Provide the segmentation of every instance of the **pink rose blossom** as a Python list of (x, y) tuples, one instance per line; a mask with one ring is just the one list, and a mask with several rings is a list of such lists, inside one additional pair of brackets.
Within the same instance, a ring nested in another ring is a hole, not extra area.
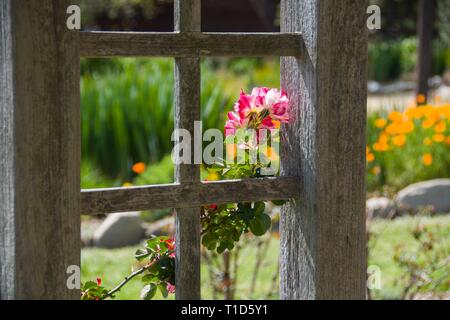
[(243, 128), (245, 128), (248, 121), (244, 118), (246, 117), (241, 117), (239, 113), (235, 112), (229, 112), (228, 115), (228, 120), (226, 121), (225, 128), (225, 132), (226, 136), (230, 135), (235, 133), (236, 129)]
[(266, 104), (270, 112), (270, 116), (274, 119), (279, 121), (285, 123), (289, 122), (289, 100), (285, 91), (282, 90), (281, 92), (276, 89), (271, 89), (266, 96)]
[(234, 106), (234, 112), (228, 112), (228, 120), (225, 125), (225, 129), (226, 135), (234, 134), (236, 129), (242, 128), (269, 129), (278, 128), (280, 124), (289, 122), (289, 100), (285, 91), (263, 87), (255, 87), (252, 91), (251, 95), (247, 95), (242, 89), (238, 100)]
[(167, 288), (166, 286), (168, 293), (172, 294), (175, 293), (175, 285), (171, 284), (172, 283), (167, 283)]

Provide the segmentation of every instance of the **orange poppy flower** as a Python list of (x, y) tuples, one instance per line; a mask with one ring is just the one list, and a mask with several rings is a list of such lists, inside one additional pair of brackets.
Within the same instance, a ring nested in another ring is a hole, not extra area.
[(427, 153), (423, 155), (422, 160), (422, 161), (425, 166), (430, 166), (432, 164), (433, 160), (433, 158), (431, 154), (429, 153)]
[(375, 123), (375, 127), (380, 128), (382, 128), (386, 126), (387, 122), (386, 120), (382, 118), (378, 118), (377, 120), (376, 118), (374, 125)]
[(397, 135), (392, 138), (392, 143), (397, 146), (403, 146), (405, 144), (406, 140), (406, 136), (403, 134), (399, 135)]
[(368, 153), (366, 156), (367, 163), (368, 161), (369, 163), (374, 161), (375, 159), (375, 155), (372, 153)]
[(443, 142), (445, 140), (445, 136), (443, 134), (437, 133), (439, 134), (434, 134), (432, 138), (434, 140), (432, 141), (439, 142)]
[(422, 94), (419, 94), (416, 99), (416, 100), (418, 104), (422, 104), (426, 102), (426, 96)]
[(132, 171), (137, 174), (141, 174), (145, 171), (146, 167), (146, 166), (143, 162), (139, 162), (135, 164), (132, 167)]
[(446, 128), (446, 123), (443, 121), (441, 121), (435, 125), (434, 130), (434, 131), (438, 133), (442, 133), (445, 132)]
[(389, 114), (388, 118), (390, 118), (388, 119), (394, 122), (401, 122), (403, 119), (403, 114), (397, 111), (393, 111)]

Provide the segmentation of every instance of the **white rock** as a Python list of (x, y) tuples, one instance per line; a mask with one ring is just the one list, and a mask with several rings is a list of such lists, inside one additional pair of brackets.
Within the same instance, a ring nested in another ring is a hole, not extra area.
[(379, 82), (369, 80), (367, 86), (368, 92), (371, 93), (378, 93), (381, 89), (382, 86), (381, 85)]
[(144, 237), (145, 231), (143, 227), (139, 212), (126, 212), (122, 213), (116, 213), (108, 215), (108, 216), (94, 233), (93, 242), (95, 246), (107, 248), (117, 248), (137, 244)]
[(439, 213), (445, 213), (450, 212), (450, 179), (435, 179), (417, 183), (410, 185), (399, 192), (396, 197), (396, 200), (402, 208), (413, 209), (419, 209), (424, 207), (431, 206), (434, 212)]
[(366, 212), (368, 219), (379, 218), (387, 218), (394, 217), (396, 209), (394, 201), (388, 198), (384, 197), (374, 197), (376, 198), (371, 198), (366, 201)]
[(434, 92), (435, 96), (439, 96), (443, 102), (446, 101), (450, 101), (450, 86), (442, 85)]
[(428, 82), (429, 86), (433, 88), (437, 88), (441, 86), (443, 82), (441, 77), (438, 75), (434, 75), (436, 76), (430, 77)]

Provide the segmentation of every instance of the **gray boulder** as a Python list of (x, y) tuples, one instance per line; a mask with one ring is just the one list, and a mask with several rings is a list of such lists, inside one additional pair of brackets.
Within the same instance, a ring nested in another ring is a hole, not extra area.
[(87, 219), (83, 219), (81, 222), (81, 236), (82, 246), (84, 247), (88, 247), (93, 245), (93, 239), (95, 231), (97, 230), (103, 221), (102, 219), (99, 219), (95, 217)]
[(369, 220), (376, 218), (391, 218), (395, 216), (396, 212), (396, 207), (394, 201), (386, 197), (374, 197), (376, 198), (371, 198), (366, 201), (366, 213)]
[(134, 245), (140, 242), (143, 238), (145, 234), (145, 230), (143, 227), (139, 212), (126, 212), (122, 213), (117, 213), (111, 214), (106, 218), (95, 232), (94, 234), (93, 241), (94, 246), (106, 248), (118, 248), (131, 245)]
[(436, 213), (446, 213), (450, 212), (450, 179), (435, 179), (417, 183), (410, 185), (399, 192), (396, 197), (396, 201), (402, 209), (409, 209), (418, 210), (422, 208), (429, 207)]

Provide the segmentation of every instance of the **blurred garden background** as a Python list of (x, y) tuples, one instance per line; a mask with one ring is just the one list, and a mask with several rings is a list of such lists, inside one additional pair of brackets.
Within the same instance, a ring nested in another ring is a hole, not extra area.
[[(374, 299), (450, 299), (450, 66), (450, 1), (436, 0), (437, 9), (432, 25), (432, 55), (428, 97), (416, 94), (418, 47), (417, 31), (418, 1), (404, 0), (373, 0), (381, 9), (381, 29), (370, 31), (369, 40), (367, 149), (367, 213), (369, 278), (375, 282), (367, 296)], [(83, 189), (169, 183), (173, 182), (174, 165), (171, 160), (173, 121), (173, 60), (164, 58), (121, 58), (117, 59), (82, 59), (81, 64), (82, 167), (81, 184)], [(204, 251), (202, 257), (202, 297), (218, 299), (278, 299), (278, 256), (279, 246), (277, 224), (279, 208), (269, 207), (273, 226), (271, 233), (261, 238), (245, 237), (236, 250), (219, 255)], [(105, 217), (91, 218), (82, 216), (82, 281), (101, 277), (106, 287), (114, 286), (130, 273), (130, 266), (138, 267), (133, 257), (140, 240), (148, 236), (174, 233), (172, 210), (160, 210), (129, 215), (121, 230), (114, 230), (114, 241), (103, 238), (113, 223), (119, 223), (120, 215), (105, 224)], [(202, 85), (201, 98), (203, 129), (223, 128), (227, 111), (231, 110), (240, 90), (250, 91), (254, 86), (279, 87), (279, 58), (209, 58), (202, 61)], [(82, 5), (83, 28), (93, 30), (173, 31), (173, 3), (169, 0), (83, 0)], [(203, 31), (244, 31), (275, 32), (279, 30), (279, 5), (277, 0), (220, 1), (206, 0), (202, 12)], [(118, 294), (117, 299), (139, 299), (140, 284), (138, 279)], [(215, 180), (221, 177), (202, 169), (202, 179)], [(136, 232), (129, 240), (125, 234), (127, 229)], [(371, 277), (379, 271), (380, 279)], [(254, 5), (264, 1), (265, 6)]]

